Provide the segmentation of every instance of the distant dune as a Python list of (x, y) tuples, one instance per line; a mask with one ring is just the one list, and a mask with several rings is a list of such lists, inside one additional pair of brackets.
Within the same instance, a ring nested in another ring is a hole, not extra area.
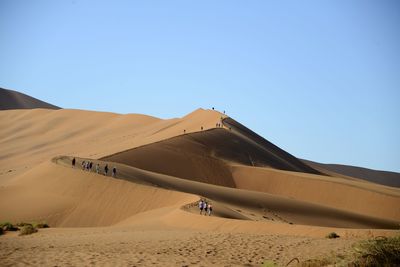
[(327, 170), (334, 173), (356, 178), (375, 183), (395, 187), (400, 187), (400, 173), (391, 172), (385, 171), (374, 170), (366, 168), (359, 167), (346, 165), (334, 164), (324, 164), (307, 160), (303, 160), (305, 163), (320, 169)]
[(0, 110), (21, 109), (33, 109), (37, 108), (52, 109), (60, 109), (60, 107), (50, 104), (35, 98), (19, 92), (7, 89), (0, 88)]

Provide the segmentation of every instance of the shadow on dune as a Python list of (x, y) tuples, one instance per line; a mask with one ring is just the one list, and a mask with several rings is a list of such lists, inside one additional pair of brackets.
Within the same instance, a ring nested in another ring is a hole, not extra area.
[[(230, 130), (218, 128), (183, 135), (147, 145), (124, 151), (108, 156), (102, 158), (102, 160), (121, 163), (142, 169), (195, 181), (230, 187), (236, 187), (228, 164), (233, 163), (251, 166), (268, 167), (283, 170), (316, 174), (320, 173), (261, 137), (253, 136), (255, 134), (249, 130), (247, 132), (235, 124), (239, 130), (234, 129)], [(234, 124), (228, 124), (230, 128)]]

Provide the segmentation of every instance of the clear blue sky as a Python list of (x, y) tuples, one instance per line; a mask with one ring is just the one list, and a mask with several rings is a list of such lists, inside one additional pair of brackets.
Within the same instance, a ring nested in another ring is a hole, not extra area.
[(149, 1), (35, 1), (1, 0), (0, 8), (0, 87), (17, 90), (62, 107), (128, 113), (143, 113), (163, 118), (180, 117), (199, 107), (224, 109), (231, 116), (295, 156), (326, 163), (339, 163), (400, 172), (400, 1), (347, 1)]

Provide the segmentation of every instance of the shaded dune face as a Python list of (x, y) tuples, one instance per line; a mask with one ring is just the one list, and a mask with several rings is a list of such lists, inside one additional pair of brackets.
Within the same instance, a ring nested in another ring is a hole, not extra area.
[(215, 146), (218, 141), (213, 138), (219, 138), (221, 142), (225, 135), (224, 130), (218, 129), (203, 132), (184, 135), (126, 151), (102, 158), (102, 160), (117, 162), (142, 169), (158, 173), (164, 174), (195, 181), (230, 187), (236, 187), (229, 166), (217, 156), (219, 153)]
[(196, 181), (231, 187), (236, 187), (228, 164), (233, 163), (251, 166), (268, 167), (284, 170), (318, 173), (294, 157), (265, 140), (254, 140), (252, 136), (225, 129), (221, 129), (217, 128), (206, 131), (188, 134), (172, 138), (152, 144), (124, 151), (101, 159), (116, 162), (155, 172)]
[[(245, 164), (260, 167), (270, 167), (282, 170), (293, 171), (314, 174), (325, 174), (311, 167), (295, 157), (257, 134), (238, 122), (228, 117), (223, 120), (223, 124), (230, 129), (241, 139), (248, 143), (251, 148), (249, 154), (248, 152), (250, 164)], [(244, 161), (240, 162), (244, 164)]]
[(19, 109), (32, 109), (36, 108), (55, 109), (61, 109), (58, 107), (53, 105), (32, 97), (15, 91), (6, 89), (0, 88), (0, 110)]

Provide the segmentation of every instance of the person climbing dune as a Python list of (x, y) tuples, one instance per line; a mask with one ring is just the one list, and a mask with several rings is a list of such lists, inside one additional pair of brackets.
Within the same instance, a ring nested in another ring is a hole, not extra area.
[(104, 175), (107, 176), (108, 172), (108, 164), (106, 164), (104, 168)]
[(203, 209), (203, 202), (202, 198), (199, 202), (198, 207), (199, 205), (200, 214), (201, 216)]

